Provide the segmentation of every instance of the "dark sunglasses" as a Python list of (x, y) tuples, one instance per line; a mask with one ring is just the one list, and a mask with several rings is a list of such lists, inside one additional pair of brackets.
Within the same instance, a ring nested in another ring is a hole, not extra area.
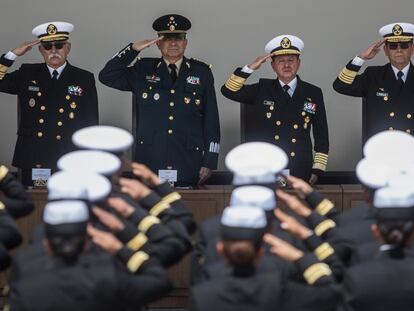
[(413, 43), (409, 41), (407, 42), (387, 42), (387, 47), (391, 50), (397, 50), (399, 45), (400, 47), (400, 49), (408, 49), (412, 44)]
[(57, 42), (53, 43), (42, 43), (42, 47), (46, 50), (51, 50), (53, 46), (58, 50), (62, 49), (65, 44), (64, 42)]

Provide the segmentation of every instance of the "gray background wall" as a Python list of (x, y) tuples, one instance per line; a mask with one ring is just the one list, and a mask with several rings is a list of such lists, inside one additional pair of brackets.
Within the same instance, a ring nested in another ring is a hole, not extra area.
[[(341, 69), (349, 60), (372, 42), (379, 39), (378, 28), (385, 24), (397, 21), (414, 22), (414, 0), (382, 0), (293, 0), (287, 1), (265, 0), (250, 1), (234, 0), (155, 0), (149, 1), (117, 0), (1, 0), (0, 11), (0, 50), (3, 54), (26, 40), (32, 40), (31, 29), (38, 24), (51, 20), (63, 20), (72, 22), (76, 27), (71, 37), (72, 50), (69, 58), (72, 64), (94, 72), (96, 76), (107, 60), (129, 42), (155, 37), (151, 25), (156, 17), (172, 12), (183, 14), (191, 19), (193, 26), (188, 36), (189, 42), (186, 54), (212, 64), (219, 106), (222, 136), (222, 143), (219, 169), (224, 169), (223, 162), (225, 154), (240, 141), (239, 105), (222, 97), (219, 90), (236, 66), (244, 65), (263, 53), (264, 45), (274, 36), (285, 33), (296, 34), (304, 40), (305, 44), (300, 74), (303, 79), (321, 87), (324, 92), (330, 130), (331, 149), (328, 170), (352, 170), (361, 156), (361, 100), (343, 96), (335, 93), (332, 88), (332, 82)], [(105, 87), (97, 81), (100, 104), (100, 123), (131, 129), (131, 95)], [(16, 96), (0, 93), (0, 163), (10, 166), (16, 137), (17, 119)], [(17, 60), (11, 70), (19, 67), (22, 62), (38, 62), (42, 60), (36, 48)], [(274, 77), (270, 65), (266, 64), (248, 80), (251, 84), (261, 77)], [(142, 56), (154, 57), (160, 55), (155, 46), (143, 51)], [(386, 60), (382, 53), (368, 64), (383, 64)]]

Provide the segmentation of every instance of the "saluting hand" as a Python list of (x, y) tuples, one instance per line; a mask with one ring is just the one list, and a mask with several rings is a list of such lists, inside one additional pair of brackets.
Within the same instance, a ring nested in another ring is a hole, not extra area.
[(299, 197), (303, 199), (308, 195), (313, 192), (313, 189), (308, 183), (301, 179), (290, 175), (288, 176), (284, 176), (287, 181), (288, 186), (289, 185), (298, 193)]
[(162, 182), (160, 178), (146, 166), (145, 165), (140, 163), (135, 162), (131, 164), (131, 165), (133, 173), (135, 176), (139, 177), (150, 186), (153, 187), (161, 184)]
[(126, 178), (120, 178), (119, 183), (121, 187), (121, 192), (128, 194), (131, 198), (137, 201), (145, 197), (151, 193), (151, 190), (146, 186), (142, 183), (137, 180), (134, 180)]
[(107, 252), (113, 255), (114, 255), (122, 249), (123, 245), (112, 233), (102, 231), (98, 229), (97, 229), (90, 224), (88, 224), (87, 229), (87, 231), (93, 242), (93, 243), (97, 245)]
[(304, 254), (301, 250), (300, 250), (293, 246), (287, 242), (271, 234), (265, 234), (264, 237), (264, 242), (265, 242), (270, 245), (270, 252), (289, 262), (294, 262), (298, 260), (305, 255)]
[(285, 192), (281, 190), (276, 190), (276, 196), (287, 205), (287, 207), (298, 215), (303, 217), (307, 217), (311, 214), (311, 210), (296, 197)]
[(298, 220), (291, 216), (283, 212), (279, 209), (277, 208), (274, 212), (275, 216), (281, 221), (281, 228), (293, 235), (297, 238), (301, 240), (305, 240), (310, 237), (313, 233), (310, 229), (300, 223)]
[(248, 67), (253, 70), (256, 70), (260, 68), (262, 64), (266, 62), (272, 55), (273, 54), (268, 54), (257, 57), (253, 62), (254, 63), (249, 64)]
[(27, 41), (23, 42), (20, 46), (12, 50), (13, 53), (18, 56), (22, 56), (23, 55), (27, 52), (32, 49), (33, 46), (39, 44), (40, 42), (40, 40), (37, 40), (29, 42)]
[(373, 58), (379, 53), (381, 45), (383, 45), (386, 40), (387, 39), (383, 39), (379, 41), (370, 45), (368, 48), (361, 52), (358, 56), (363, 59), (365, 60), (369, 60)]
[(161, 36), (160, 37), (153, 39), (141, 41), (134, 42), (132, 46), (133, 49), (139, 52), (146, 48), (147, 48), (152, 45), (161, 40), (165, 37)]

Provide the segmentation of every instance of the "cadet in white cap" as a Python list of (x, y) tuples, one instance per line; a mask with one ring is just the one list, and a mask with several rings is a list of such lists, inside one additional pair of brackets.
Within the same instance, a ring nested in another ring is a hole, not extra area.
[(225, 161), (226, 167), (234, 174), (233, 181), (233, 185), (266, 184), (274, 185), (277, 180), (276, 175), (282, 171), (288, 165), (288, 158), (285, 152), (279, 147), (269, 143), (263, 142), (249, 142), (237, 146), (230, 151), (226, 156)]
[[(289, 169), (291, 174), (314, 184), (326, 169), (329, 149), (328, 128), (323, 95), (320, 88), (301, 80), (297, 74), (300, 66), (300, 55), (304, 47), (303, 41), (298, 37), (291, 35), (280, 35), (269, 41), (265, 47), (266, 54), (257, 58), (250, 64), (243, 67), (237, 68), (221, 89), (222, 95), (234, 101), (250, 104), (244, 107), (245, 113), (249, 119), (245, 127), (249, 129), (244, 133), (246, 141), (259, 140), (270, 142), (282, 148), (289, 156)], [(261, 67), (270, 57), (272, 60), (271, 64), (273, 71), (277, 74), (277, 79), (260, 79), (258, 83), (250, 85), (245, 85), (245, 81), (253, 72)], [(311, 133), (313, 129), (314, 146), (312, 148)]]
[(84, 149), (100, 150), (117, 154), (121, 154), (130, 148), (133, 142), (133, 138), (132, 134), (125, 130), (117, 127), (100, 125), (98, 126), (94, 126), (86, 127), (75, 132), (72, 137), (72, 142), (78, 147)]
[(374, 204), (374, 213), (375, 223), (372, 227), (372, 232), (378, 241), (376, 252), (372, 259), (354, 266), (347, 270), (344, 276), (345, 302), (352, 310), (359, 311), (371, 309), (374, 305), (376, 310), (410, 310), (414, 303), (414, 291), (411, 285), (414, 279), (414, 262), (411, 244), (414, 236), (414, 193), (413, 189), (395, 187), (391, 186), (380, 189), (375, 193)]
[(120, 169), (121, 165), (120, 159), (116, 156), (110, 153), (96, 150), (80, 150), (78, 151), (74, 151), (64, 155), (58, 160), (57, 165), (59, 169), (74, 172), (92, 172), (100, 174), (109, 177), (116, 173)]
[[(24, 42), (18, 47), (0, 57), (0, 92), (18, 95), (18, 100), (20, 115), (18, 127), (18, 137), (13, 159), (13, 166), (21, 169), (23, 185), (28, 186), (33, 186), (33, 180), (46, 179), (56, 170), (56, 161), (61, 155), (74, 149), (71, 140), (72, 134), (80, 128), (98, 123), (98, 102), (94, 76), (89, 72), (71, 65), (67, 60), (72, 45), (68, 40), (73, 27), (71, 23), (55, 21), (42, 24), (34, 28), (32, 32), (38, 39), (31, 42)], [(6, 73), (17, 57), (23, 56), (36, 44), (44, 60), (44, 63), (24, 64), (17, 70), (11, 73)], [(37, 169), (50, 169), (46, 175)]]
[[(414, 131), (412, 99), (409, 92), (414, 86), (414, 79), (411, 78), (414, 70), (410, 60), (414, 51), (413, 44), (414, 24), (398, 22), (383, 26), (378, 33), (384, 38), (372, 44), (346, 65), (333, 84), (334, 89), (341, 94), (365, 98), (365, 113), (363, 119), (365, 130), (363, 134), (364, 141), (380, 131), (398, 129), (410, 133)], [(382, 45), (385, 54), (390, 62), (383, 66), (368, 66), (363, 74), (357, 75), (365, 61), (373, 59), (379, 52)]]
[[(220, 218), (225, 216), (217, 215), (203, 221), (200, 226), (196, 242), (194, 246), (192, 258), (191, 275), (192, 283), (198, 283), (205, 280), (206, 275), (210, 276), (212, 269), (220, 269), (216, 266), (220, 264), (221, 258), (217, 252), (216, 244), (220, 237)], [(275, 218), (274, 213), (276, 206), (275, 192), (267, 187), (252, 185), (254, 186), (241, 186), (234, 189), (231, 194), (230, 201), (230, 205), (227, 209), (235, 207), (238, 211), (240, 206), (248, 206), (250, 209), (254, 207), (261, 210), (265, 213), (267, 225), (266, 230), (278, 237), (283, 239), (291, 243), (295, 243), (293, 238), (280, 228), (280, 221)], [(260, 271), (266, 271), (279, 270), (285, 268), (285, 263), (279, 260), (272, 255), (268, 258), (268, 251), (265, 255), (266, 260), (260, 263)]]
[[(220, 240), (217, 244), (217, 249), (226, 261), (229, 267), (230, 271), (218, 278), (212, 278), (191, 288), (189, 305), (188, 310), (219, 310), (223, 311), (246, 308), (250, 310), (262, 310), (281, 309), (286, 310), (303, 309), (305, 305), (307, 310), (320, 310), (320, 305), (334, 307), (338, 297), (331, 286), (333, 282), (332, 273), (328, 265), (318, 262), (313, 254), (306, 254), (282, 240), (270, 235), (266, 241), (277, 251), (271, 251), (287, 261), (295, 262), (299, 273), (304, 275), (304, 279), (310, 284), (317, 284), (322, 286), (313, 288), (302, 284), (295, 288), (295, 283), (289, 281), (284, 274), (277, 270), (260, 273), (258, 267), (264, 251), (263, 246), (263, 237), (267, 227), (266, 218), (263, 210), (254, 207), (241, 205), (226, 208), (221, 218), (220, 231)], [(322, 292), (327, 295), (325, 299), (321, 298)], [(298, 295), (292, 294), (297, 291), (302, 294)]]

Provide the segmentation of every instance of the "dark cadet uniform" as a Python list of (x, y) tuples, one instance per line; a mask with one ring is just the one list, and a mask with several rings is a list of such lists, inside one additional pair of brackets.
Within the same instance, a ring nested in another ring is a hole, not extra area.
[[(244, 84), (250, 74), (241, 71), (238, 67), (228, 81), (222, 86), (221, 91), (224, 96), (232, 100), (251, 105), (255, 105), (256, 111), (254, 116), (257, 127), (253, 133), (246, 133), (246, 141), (263, 141), (275, 144), (283, 149), (289, 157), (289, 164), (290, 174), (308, 181), (312, 173), (319, 175), (326, 169), (329, 147), (328, 128), (323, 96), (321, 89), (298, 78), (297, 86), (292, 98), (286, 95), (277, 79), (260, 79), (258, 83), (251, 85)], [(312, 151), (311, 128), (313, 128), (315, 156)]]
[(34, 210), (35, 207), (30, 194), (25, 191), (24, 187), (13, 175), (9, 173), (8, 169), (4, 166), (0, 166), (0, 190), (4, 195), (0, 201), (0, 209), (5, 208), (10, 215), (14, 218), (19, 218), (25, 216)]
[[(103, 84), (120, 90), (133, 92), (136, 97), (137, 109), (137, 117), (135, 160), (145, 164), (156, 172), (161, 169), (168, 169), (177, 170), (177, 184), (189, 185), (196, 184), (199, 178), (200, 167), (217, 168), (220, 134), (219, 118), (213, 76), (209, 66), (197, 60), (184, 57), (181, 64), (177, 79), (173, 82), (165, 62), (162, 58), (148, 58), (138, 59), (134, 66), (129, 66), (137, 57), (139, 53), (132, 49), (132, 42), (108, 62), (99, 75), (99, 79)], [(183, 16), (178, 19), (177, 15), (172, 15), (171, 23), (178, 22), (174, 25), (170, 25), (170, 29), (178, 29)], [(187, 25), (186, 30), (191, 26)]]
[[(391, 64), (389, 63), (383, 66), (369, 66), (362, 74), (358, 75), (361, 66), (355, 65), (351, 60), (340, 73), (333, 84), (334, 89), (339, 93), (355, 97), (362, 97), (366, 100), (365, 112), (366, 116), (364, 125), (365, 129), (366, 139), (381, 131), (390, 129), (401, 130), (411, 134), (414, 130), (414, 122), (413, 118), (414, 110), (412, 103), (414, 99), (414, 69), (411, 63), (404, 83), (398, 81)], [(411, 24), (402, 23), (400, 24), (390, 24), (385, 26), (380, 29), (380, 34), (383, 35), (387, 42), (405, 42), (412, 41), (413, 37), (413, 28)]]
[[(0, 79), (0, 92), (18, 95), (18, 101), (20, 112), (20, 119), (17, 133), (18, 137), (16, 145), (12, 164), (18, 168), (27, 169), (38, 167), (50, 168), (55, 169), (57, 159), (64, 154), (75, 149), (71, 141), (72, 134), (78, 129), (98, 123), (98, 103), (94, 77), (92, 73), (73, 66), (68, 63), (57, 81), (52, 81), (49, 70), (44, 62), (36, 64), (24, 64), (17, 70), (11, 73), (1, 74)], [(13, 62), (3, 57), (0, 60), (0, 66), (3, 70), (11, 66)]]

